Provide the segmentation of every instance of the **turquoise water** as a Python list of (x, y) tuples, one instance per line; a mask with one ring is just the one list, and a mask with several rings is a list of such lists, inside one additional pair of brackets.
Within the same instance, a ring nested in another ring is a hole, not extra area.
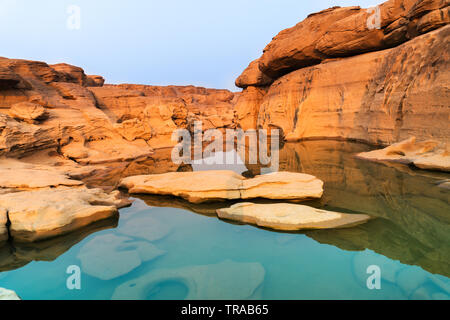
[[(280, 170), (301, 171), (313, 174), (325, 181), (325, 192), (322, 200), (309, 202), (313, 206), (348, 212), (362, 212), (377, 217), (366, 224), (349, 229), (308, 231), (299, 233), (283, 233), (221, 221), (214, 216), (214, 209), (225, 204), (193, 205), (181, 200), (167, 197), (138, 196), (131, 207), (120, 210), (120, 218), (102, 222), (78, 233), (33, 245), (8, 244), (0, 250), (0, 286), (14, 290), (24, 299), (102, 299), (121, 298), (154, 299), (214, 298), (235, 299), (450, 299), (450, 217), (449, 190), (439, 186), (449, 175), (414, 170), (404, 166), (395, 166), (369, 162), (355, 159), (353, 153), (370, 149), (362, 144), (331, 141), (312, 141), (286, 145), (280, 153)], [(69, 276), (66, 271), (71, 264), (81, 268), (81, 290), (68, 290), (66, 283)], [(381, 272), (381, 288), (370, 290), (366, 284), (368, 276), (367, 267), (377, 265)], [(249, 170), (253, 175), (258, 173), (258, 166)]]

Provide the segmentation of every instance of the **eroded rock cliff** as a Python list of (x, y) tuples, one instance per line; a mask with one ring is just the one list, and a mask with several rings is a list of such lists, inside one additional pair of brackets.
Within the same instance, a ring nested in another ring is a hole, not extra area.
[(358, 7), (332, 8), (313, 14), (295, 26), (280, 32), (264, 50), (263, 55), (249, 66), (237, 80), (236, 84), (244, 89), (236, 105), (237, 124), (245, 129), (277, 127), (282, 129), (286, 140), (297, 140), (313, 138), (339, 138), (360, 140), (372, 143), (386, 145), (415, 136), (418, 140), (433, 139), (447, 143), (450, 136), (449, 118), (450, 112), (449, 74), (450, 28), (449, 25), (449, 0), (390, 0), (371, 10), (362, 9)]

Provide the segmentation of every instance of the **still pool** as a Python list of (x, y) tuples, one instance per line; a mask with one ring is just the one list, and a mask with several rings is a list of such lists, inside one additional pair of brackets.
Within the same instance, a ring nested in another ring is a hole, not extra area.
[[(364, 144), (334, 141), (311, 141), (285, 145), (280, 154), (280, 170), (311, 173), (325, 182), (323, 199), (305, 204), (332, 210), (368, 214), (375, 218), (366, 224), (346, 229), (308, 231), (295, 233), (283, 233), (219, 220), (214, 214), (215, 209), (226, 204), (193, 205), (179, 199), (166, 197), (138, 196), (131, 207), (122, 209), (118, 218), (97, 223), (82, 231), (40, 243), (24, 245), (9, 243), (0, 249), (0, 287), (15, 290), (22, 299), (186, 299), (450, 299), (450, 190), (442, 183), (450, 178), (448, 174), (417, 170), (401, 165), (375, 163), (356, 159), (353, 154), (370, 149)], [(81, 289), (69, 290), (71, 277), (67, 272), (68, 266), (79, 266), (81, 273)], [(366, 272), (371, 265), (380, 269), (380, 288), (368, 289), (367, 280), (372, 274)], [(259, 167), (248, 166), (249, 174), (258, 174)]]

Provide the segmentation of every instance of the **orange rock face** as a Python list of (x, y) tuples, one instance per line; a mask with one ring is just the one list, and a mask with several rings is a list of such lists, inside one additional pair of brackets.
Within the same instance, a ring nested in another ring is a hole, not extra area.
[(448, 140), (450, 136), (449, 117), (450, 112), (449, 98), (447, 86), (450, 82), (448, 49), (449, 45), (450, 27), (445, 27), (393, 49), (371, 53), (318, 65), (298, 70), (279, 79), (271, 86), (260, 107), (257, 124), (266, 127), (272, 125), (282, 128), (288, 140), (294, 140), (306, 138), (335, 137), (362, 140), (373, 143), (388, 144), (405, 139), (413, 135), (425, 139), (433, 138), (442, 141)]
[(101, 76), (87, 76), (81, 68), (65, 64), (49, 65), (42, 62), (0, 58), (0, 156), (20, 157), (43, 149), (56, 148), (64, 156), (81, 163), (88, 164), (138, 159), (151, 155), (153, 148), (170, 147), (176, 143), (170, 139), (172, 134), (177, 128), (185, 128), (195, 120), (203, 120), (205, 129), (233, 127), (235, 94), (227, 90), (206, 89), (191, 86), (181, 87), (170, 86), (165, 87), (138, 85), (109, 85), (103, 86), (104, 80)]
[(275, 79), (294, 70), (317, 64), (324, 60), (331, 58), (352, 56), (367, 52), (382, 50), (405, 42), (421, 34), (438, 28), (450, 22), (448, 13), (450, 1), (446, 0), (391, 0), (382, 4), (375, 9), (363, 9), (359, 7), (335, 7), (310, 15), (303, 21), (291, 28), (281, 31), (266, 47), (262, 56), (258, 61), (259, 68), (261, 72)]
[[(236, 106), (236, 124), (244, 128), (280, 128), (288, 141), (313, 138), (336, 138), (353, 139), (386, 145), (415, 136), (420, 140), (433, 139), (446, 143), (450, 138), (449, 118), (450, 114), (450, 99), (448, 88), (450, 82), (449, 63), (450, 42), (449, 9), (450, 0), (389, 0), (371, 11), (357, 7), (331, 8), (312, 15), (292, 28), (281, 31), (264, 50), (263, 56), (251, 63), (236, 82), (244, 88)], [(258, 73), (275, 79), (272, 84), (256, 81)], [(379, 28), (369, 28), (374, 14), (379, 14)]]

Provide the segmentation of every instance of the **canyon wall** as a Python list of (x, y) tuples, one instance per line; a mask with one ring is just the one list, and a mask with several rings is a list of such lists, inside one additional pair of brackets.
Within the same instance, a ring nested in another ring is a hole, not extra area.
[(156, 148), (172, 147), (175, 143), (171, 138), (172, 132), (178, 128), (189, 128), (193, 121), (202, 119), (204, 129), (232, 127), (234, 118), (233, 108), (237, 95), (227, 90), (209, 89), (191, 86), (177, 86), (113, 85), (104, 85), (104, 79), (100, 76), (87, 76), (81, 68), (66, 64), (50, 65), (43, 62), (0, 58), (0, 156), (21, 157), (46, 149), (53, 149), (61, 155), (82, 164), (92, 164), (137, 159), (148, 156)]
[(335, 7), (311, 15), (292, 28), (281, 31), (265, 48), (262, 56), (251, 63), (235, 82), (243, 91), (236, 105), (236, 123), (244, 129), (257, 128), (281, 128), (287, 141), (317, 138), (339, 138), (359, 140), (384, 145), (415, 136), (419, 139), (436, 139), (447, 143), (450, 138), (449, 116), (450, 112), (450, 64), (449, 55), (450, 47), (449, 0), (390, 0), (371, 10), (354, 7), (343, 8)]

